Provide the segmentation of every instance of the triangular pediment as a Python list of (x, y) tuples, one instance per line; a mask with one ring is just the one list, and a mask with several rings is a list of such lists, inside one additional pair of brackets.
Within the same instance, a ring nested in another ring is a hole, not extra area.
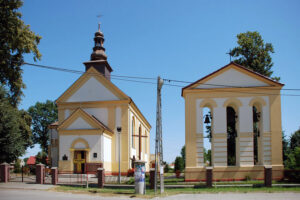
[(182, 89), (200, 89), (223, 88), (236, 88), (245, 87), (249, 88), (254, 87), (274, 87), (278, 86), (281, 87), (284, 85), (275, 81), (274, 81), (269, 78), (252, 71), (244, 67), (232, 62), (216, 71), (193, 83)]
[(90, 115), (86, 112), (80, 108), (77, 109), (77, 110), (73, 112), (70, 116), (59, 125), (58, 130), (66, 130), (70, 131), (75, 130), (100, 130), (101, 132), (105, 131), (106, 132), (111, 133), (113, 132), (100, 121), (96, 118), (94, 116)]
[(81, 117), (79, 117), (71, 123), (67, 128), (66, 126), (66, 130), (72, 130), (77, 129), (75, 130), (82, 129), (94, 129), (96, 128), (91, 125), (85, 120)]
[(87, 71), (57, 99), (56, 103), (65, 102), (78, 102), (101, 101), (112, 101), (128, 99), (128, 96), (125, 94), (112, 83), (108, 80), (100, 73), (92, 67)]

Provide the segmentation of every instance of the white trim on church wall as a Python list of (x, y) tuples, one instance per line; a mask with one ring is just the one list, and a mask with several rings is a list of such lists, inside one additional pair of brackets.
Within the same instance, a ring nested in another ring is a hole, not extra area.
[(118, 100), (120, 99), (116, 96), (108, 89), (99, 82), (96, 78), (92, 77), (90, 77), (72, 96), (68, 98), (67, 102), (77, 102), (96, 101), (105, 101), (114, 100)]
[(252, 98), (253, 97), (248, 97), (244, 98), (245, 97), (241, 98), (237, 98), (241, 101), (242, 105), (243, 106), (238, 107), (239, 113), (237, 113), (238, 117), (238, 121), (239, 132), (253, 132), (253, 111), (251, 106), (249, 106), (249, 103)]
[[(233, 69), (229, 69), (221, 74), (205, 82), (205, 84), (213, 84), (211, 85), (205, 85), (201, 84), (195, 88), (224, 88), (229, 86), (238, 87), (252, 87), (265, 86), (269, 86), (269, 85), (252, 77), (240, 72), (237, 70)], [(221, 86), (224, 85), (226, 86)]]
[[(116, 138), (115, 136), (116, 140), (115, 145), (116, 152), (115, 150), (115, 160), (116, 162), (120, 161), (118, 160), (119, 156), (118, 158), (119, 148), (119, 136), (117, 131), (117, 127), (120, 126), (121, 126), (121, 118), (122, 114), (121, 109), (120, 107), (116, 107), (115, 112), (115, 131), (114, 131), (116, 135), (115, 134)], [(120, 140), (122, 141), (122, 138), (123, 136), (121, 131)], [(120, 149), (122, 149), (122, 142), (120, 144)], [(121, 154), (122, 156), (122, 153)]]
[(266, 132), (270, 132), (270, 109), (269, 98), (268, 96), (264, 96), (262, 97), (266, 103), (265, 107), (264, 105), (262, 109), (263, 125), (263, 131)]
[(104, 148), (104, 162), (111, 162), (111, 145), (112, 141), (111, 143), (111, 138), (109, 138), (105, 136), (103, 136), (103, 140), (104, 138), (103, 142), (104, 146), (103, 144)]
[(67, 127), (67, 130), (84, 129), (95, 129), (83, 119), (80, 117), (78, 117), (72, 124)]
[(131, 154), (133, 158), (134, 155), (137, 159), (136, 150), (137, 149), (131, 148), (131, 149)]
[(83, 110), (89, 114), (94, 116), (99, 120), (105, 125), (108, 126), (108, 109), (106, 108), (83, 108)]

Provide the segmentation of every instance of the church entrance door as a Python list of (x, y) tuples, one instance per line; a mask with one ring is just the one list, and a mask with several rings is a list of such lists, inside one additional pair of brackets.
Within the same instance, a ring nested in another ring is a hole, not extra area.
[(74, 167), (74, 173), (79, 173), (83, 174), (85, 171), (86, 155), (86, 151), (75, 151), (74, 154), (74, 161), (73, 159)]

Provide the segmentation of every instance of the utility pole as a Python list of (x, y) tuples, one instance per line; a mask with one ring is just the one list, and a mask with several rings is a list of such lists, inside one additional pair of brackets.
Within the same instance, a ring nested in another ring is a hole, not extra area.
[(121, 183), (121, 163), (120, 165), (121, 159), (121, 149), (120, 151), (121, 145), (120, 146), (121, 142), (121, 140), (120, 142), (121, 136), (120, 138), (122, 129), (121, 127), (117, 127), (118, 137), (118, 151), (119, 167), (118, 182), (120, 185)]
[(161, 91), (163, 84), (163, 79), (161, 79), (158, 75), (157, 84), (157, 103), (156, 122), (156, 130), (155, 149), (155, 180), (154, 184), (155, 194), (157, 191), (157, 177), (158, 167), (158, 163), (159, 161), (160, 171), (160, 192), (163, 193), (164, 191), (164, 186), (163, 167), (163, 153), (162, 134), (162, 127), (161, 108)]

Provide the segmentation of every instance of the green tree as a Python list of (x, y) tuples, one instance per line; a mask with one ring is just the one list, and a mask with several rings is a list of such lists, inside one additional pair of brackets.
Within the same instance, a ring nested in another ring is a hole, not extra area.
[(181, 156), (183, 160), (184, 164), (184, 168), (185, 167), (186, 155), (186, 153), (185, 148), (186, 150), (185, 146), (186, 145), (184, 145), (181, 150)]
[(170, 167), (169, 164), (166, 163), (164, 166), (164, 173), (168, 173), (170, 171)]
[(36, 156), (36, 164), (43, 164), (47, 165), (47, 153), (43, 151), (39, 152), (38, 153)]
[(298, 168), (299, 170), (300, 166), (300, 147), (295, 147), (294, 152), (295, 160), (296, 164), (296, 168)]
[(295, 132), (294, 132), (290, 139), (290, 147), (293, 152), (296, 147), (300, 147), (300, 128)]
[(22, 89), (24, 89), (25, 85), (22, 80), (22, 71), (21, 66), (24, 61), (24, 54), (32, 53), (35, 61), (41, 58), (41, 55), (37, 47), (40, 41), (41, 37), (30, 30), (30, 25), (25, 25), (21, 18), (22, 14), (18, 10), (24, 3), (20, 0), (0, 0), (0, 67), (0, 83), (9, 89), (9, 101), (12, 105), (16, 107), (20, 101), (23, 94)]
[(289, 143), (283, 130), (282, 133), (282, 145), (283, 149), (282, 147), (283, 152), (282, 153), (283, 157), (283, 161), (285, 168), (288, 164), (288, 158), (290, 151)]
[(237, 35), (237, 39), (238, 46), (230, 51), (230, 55), (237, 58), (233, 61), (236, 63), (246, 67), (254, 71), (278, 81), (281, 79), (278, 77), (271, 77), (273, 73), (271, 69), (273, 65), (272, 59), (270, 55), (272, 53), (274, 53), (273, 45), (270, 43), (264, 43), (264, 41), (259, 33), (255, 31), (253, 32), (249, 31), (245, 33), (241, 33)]
[(16, 159), (15, 163), (14, 164), (14, 171), (15, 173), (19, 173), (22, 172), (21, 169), (21, 160), (20, 159)]
[(177, 156), (175, 160), (175, 164), (174, 169), (175, 173), (178, 169), (181, 173), (184, 169), (184, 162), (182, 157), (178, 156)]
[(209, 163), (209, 165), (210, 167), (212, 163), (211, 162), (211, 149), (206, 150), (204, 147), (204, 160), (205, 164), (208, 160)]
[[(0, 148), (0, 163), (5, 162), (9, 163), (15, 161), (17, 158), (25, 153), (26, 148), (32, 144), (31, 137), (31, 130), (27, 127), (30, 127), (30, 120), (28, 123), (27, 119), (28, 115), (22, 110), (20, 111), (16, 108), (11, 105), (9, 101), (9, 96), (8, 92), (4, 88), (4, 86), (0, 85)], [(24, 118), (25, 115), (25, 120)]]
[(28, 110), (29, 113), (32, 118), (32, 127), (33, 139), (34, 143), (37, 143), (41, 145), (41, 148), (43, 152), (48, 152), (49, 138), (48, 130), (49, 132), (48, 126), (52, 123), (58, 120), (57, 105), (52, 101), (48, 100), (44, 103), (38, 102), (33, 106), (31, 106)]

